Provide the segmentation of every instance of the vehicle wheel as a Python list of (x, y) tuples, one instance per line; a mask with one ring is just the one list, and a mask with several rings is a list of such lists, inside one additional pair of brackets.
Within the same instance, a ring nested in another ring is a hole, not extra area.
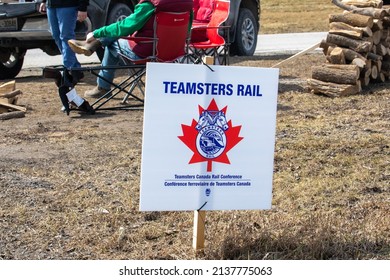
[(122, 20), (132, 13), (132, 10), (126, 4), (120, 3), (115, 3), (110, 9), (107, 19), (106, 25), (119, 21)]
[(245, 8), (241, 8), (239, 13), (239, 17), (237, 22), (237, 26), (235, 42), (232, 45), (234, 53), (240, 56), (252, 56), (255, 51), (257, 43), (257, 38), (258, 34), (257, 25), (255, 18), (250, 10)]
[(20, 72), (22, 68), (24, 60), (24, 57), (25, 51), (21, 52), (17, 52), (16, 50), (13, 50), (10, 55), (7, 61), (3, 62), (0, 62), (0, 80), (8, 79), (12, 79), (16, 77)]
[[(132, 10), (126, 5), (122, 3), (115, 3), (110, 9), (107, 19), (106, 25), (122, 20), (132, 13)], [(101, 48), (95, 51), (100, 61), (102, 61), (104, 54), (104, 48)]]

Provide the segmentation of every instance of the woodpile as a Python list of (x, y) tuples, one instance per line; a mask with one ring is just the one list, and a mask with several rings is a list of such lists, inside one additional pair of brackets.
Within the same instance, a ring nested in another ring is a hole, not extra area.
[(0, 120), (5, 120), (13, 118), (19, 118), (25, 116), (26, 108), (22, 106), (17, 105), (18, 98), (22, 94), (21, 90), (15, 89), (15, 81), (11, 81), (0, 85)]
[(333, 97), (349, 95), (358, 93), (365, 87), (372, 83), (377, 83), (384, 82), (390, 78), (390, 7), (383, 6), (383, 1), (375, 0), (332, 0), (332, 3), (344, 10), (342, 13), (329, 15), (329, 31), (326, 38), (320, 44), (328, 62), (312, 68), (312, 78), (308, 80), (308, 85), (312, 93), (318, 93)]

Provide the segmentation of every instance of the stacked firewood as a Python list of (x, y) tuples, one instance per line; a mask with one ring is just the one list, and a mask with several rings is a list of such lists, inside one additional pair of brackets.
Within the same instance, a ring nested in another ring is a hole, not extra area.
[(384, 82), (390, 78), (390, 8), (382, 5), (383, 1), (375, 0), (332, 0), (332, 3), (345, 10), (342, 13), (329, 15), (329, 32), (326, 39), (322, 41), (320, 45), (327, 59), (327, 63), (312, 68), (312, 78), (308, 80), (309, 89), (314, 93), (321, 93), (332, 97), (349, 95), (358, 93), (365, 87), (372, 83)]
[(11, 81), (0, 85), (0, 120), (4, 120), (13, 118), (17, 118), (24, 117), (27, 110), (25, 107), (17, 105), (18, 98), (23, 93), (19, 89), (15, 89), (15, 81)]

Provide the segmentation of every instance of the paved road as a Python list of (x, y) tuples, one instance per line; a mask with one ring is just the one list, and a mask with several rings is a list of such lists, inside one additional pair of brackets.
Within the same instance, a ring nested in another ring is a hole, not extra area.
[(265, 55), (285, 53), (296, 53), (300, 51), (308, 48), (322, 41), (327, 36), (327, 32), (314, 32), (312, 33), (299, 33), (277, 34), (266, 34), (258, 36), (258, 40), (257, 47), (255, 53), (257, 55)]
[[(319, 42), (326, 37), (327, 32), (318, 32), (314, 33), (299, 33), (277, 34), (269, 34), (259, 35), (257, 47), (254, 55), (290, 54), (295, 53), (310, 47)], [(42, 67), (53, 65), (61, 65), (61, 56), (50, 56), (38, 49), (29, 50), (26, 55), (23, 68)], [(98, 63), (99, 61), (96, 55), (92, 55), (90, 58), (82, 55), (78, 55), (78, 58), (81, 64), (94, 63)]]

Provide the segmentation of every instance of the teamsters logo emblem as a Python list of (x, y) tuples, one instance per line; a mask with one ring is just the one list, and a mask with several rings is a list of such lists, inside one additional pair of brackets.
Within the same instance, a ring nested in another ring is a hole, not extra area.
[(221, 110), (219, 110), (214, 98), (210, 103), (207, 109), (205, 109), (199, 106), (199, 121), (193, 120), (191, 126), (189, 126), (182, 124), (183, 136), (179, 136), (179, 139), (190, 149), (194, 152), (189, 164), (197, 163), (207, 161), (207, 171), (212, 172), (212, 161), (223, 163), (230, 164), (227, 154), (235, 145), (244, 138), (239, 136), (241, 126), (237, 126), (233, 127), (231, 120), (227, 121), (226, 116), (227, 106)]

